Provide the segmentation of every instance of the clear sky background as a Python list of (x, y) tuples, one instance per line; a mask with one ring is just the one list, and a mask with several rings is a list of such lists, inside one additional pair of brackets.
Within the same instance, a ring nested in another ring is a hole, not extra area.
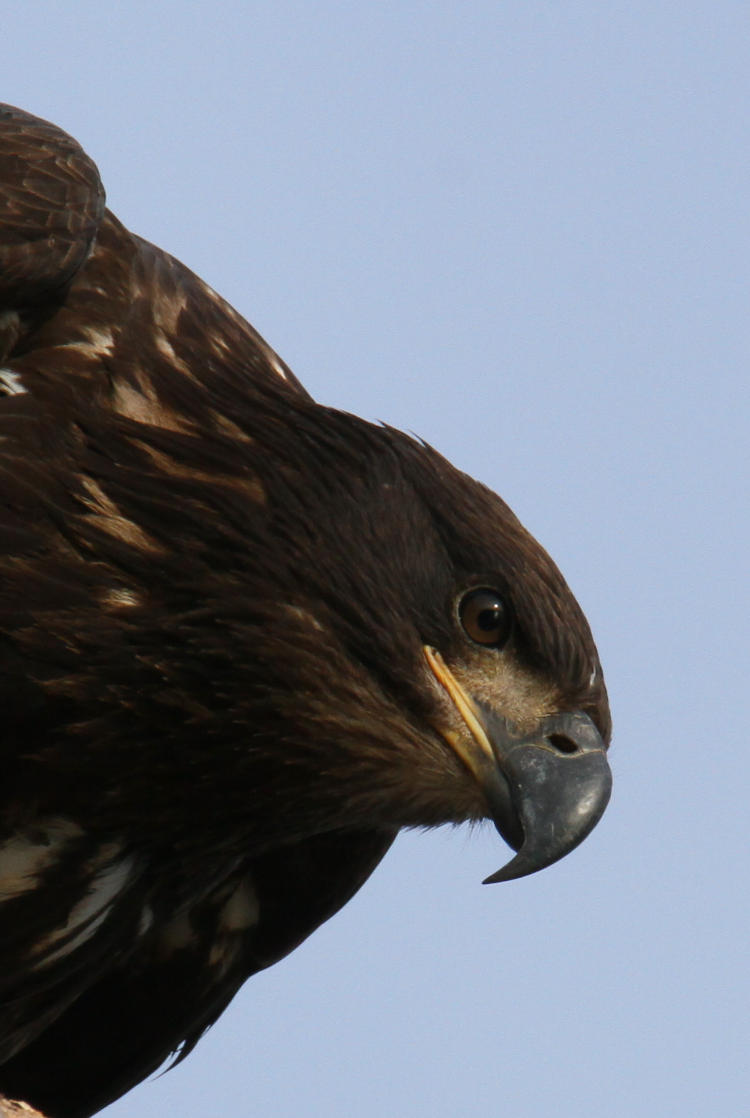
[(458, 1115), (540, 1118), (740, 1115), (748, 1112), (750, 1041), (748, 1018), (748, 385), (750, 6), (743, 2), (540, 2), (321, 2), (3, 3), (2, 98), (61, 124), (81, 141), (100, 167), (112, 210), (132, 229), (182, 258), (252, 321), (320, 401), (419, 433), (465, 470), (498, 490), (557, 560), (587, 613), (600, 649), (613, 703), (615, 794), (604, 820), (585, 844), (558, 866), (516, 883), (481, 887), (507, 854), (495, 832), (444, 831), (403, 836), (359, 896), (287, 960), (252, 980), (186, 1063), (111, 1107), (110, 1118), (210, 1118), (221, 1113), (262, 1118), (453, 1118)]

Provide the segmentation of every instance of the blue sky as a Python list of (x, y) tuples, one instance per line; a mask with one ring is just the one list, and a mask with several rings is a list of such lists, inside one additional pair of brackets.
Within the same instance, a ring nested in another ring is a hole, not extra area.
[(747, 1108), (748, 1018), (747, 549), (750, 11), (745, 3), (592, 2), (394, 3), (36, 3), (3, 12), (3, 99), (58, 122), (82, 142), (101, 168), (111, 208), (130, 228), (179, 256), (251, 320), (320, 401), (419, 433), (465, 470), (499, 491), (557, 560), (589, 616), (602, 656), (615, 718), (613, 802), (591, 839), (561, 864), (518, 883), (481, 887), (506, 854), (495, 832), (442, 831), (404, 836), (356, 900), (287, 960), (253, 979), (186, 1063), (111, 1107), (111, 1118), (203, 1118), (223, 1112), (268, 1118), (494, 1115), (541, 1118), (737, 1115)]

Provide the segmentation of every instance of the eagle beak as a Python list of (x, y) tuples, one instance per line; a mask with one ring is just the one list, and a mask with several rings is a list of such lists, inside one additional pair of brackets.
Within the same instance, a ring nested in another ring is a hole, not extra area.
[(555, 714), (543, 719), (533, 732), (524, 734), (491, 707), (472, 699), (453, 675), (437, 651), (426, 646), (425, 655), (431, 671), (450, 696), (471, 734), (471, 747), (449, 731), (444, 737), (477, 779), (487, 798), (491, 816), (500, 834), (518, 853), (506, 866), (485, 880), (485, 884), (523, 877), (556, 862), (581, 843), (599, 821), (610, 799), (612, 780), (604, 743), (591, 718), (581, 711)]

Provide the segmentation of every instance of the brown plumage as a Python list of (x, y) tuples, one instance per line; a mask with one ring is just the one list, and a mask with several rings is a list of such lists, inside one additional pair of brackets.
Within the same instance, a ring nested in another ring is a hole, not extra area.
[(53, 126), (7, 106), (0, 110), (0, 667), (3, 766), (0, 819), (0, 1092), (25, 1098), (57, 1118), (88, 1115), (127, 1090), (174, 1052), (189, 1050), (249, 975), (281, 958), (348, 900), (378, 863), (400, 828), (491, 818), (520, 854), (499, 877), (529, 872), (559, 858), (589, 832), (607, 803), (609, 718), (601, 669), (585, 618), (553, 563), (500, 499), (415, 439), (315, 403), (280, 359), (243, 319), (180, 263), (127, 231), (107, 209), (97, 171), (75, 142)]

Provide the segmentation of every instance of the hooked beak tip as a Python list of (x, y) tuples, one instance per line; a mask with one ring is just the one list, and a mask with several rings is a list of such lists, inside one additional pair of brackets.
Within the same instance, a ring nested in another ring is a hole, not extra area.
[(424, 654), (430, 670), (452, 700), (469, 731), (471, 744), (467, 747), (445, 733), (444, 737), (469, 769), (484, 792), (489, 814), (503, 838), (518, 852), (504, 868), (484, 880), (487, 884), (524, 877), (556, 862), (582, 842), (602, 816), (610, 797), (612, 782), (604, 741), (592, 719), (581, 711), (559, 713), (545, 717), (532, 733), (524, 734), (491, 707), (468, 694), (435, 648), (424, 646)]
[(513, 741), (503, 723), (504, 735), (496, 732), (497, 717), (490, 712), (487, 716), (488, 732), (498, 755), (498, 761), (510, 786), (513, 804), (523, 835), (517, 854), (506, 866), (484, 881), (490, 883), (512, 880), (535, 872), (558, 861), (582, 842), (593, 829), (603, 814), (611, 795), (612, 778), (603, 741), (592, 720), (581, 712), (558, 714), (546, 719), (536, 734), (529, 738)]

